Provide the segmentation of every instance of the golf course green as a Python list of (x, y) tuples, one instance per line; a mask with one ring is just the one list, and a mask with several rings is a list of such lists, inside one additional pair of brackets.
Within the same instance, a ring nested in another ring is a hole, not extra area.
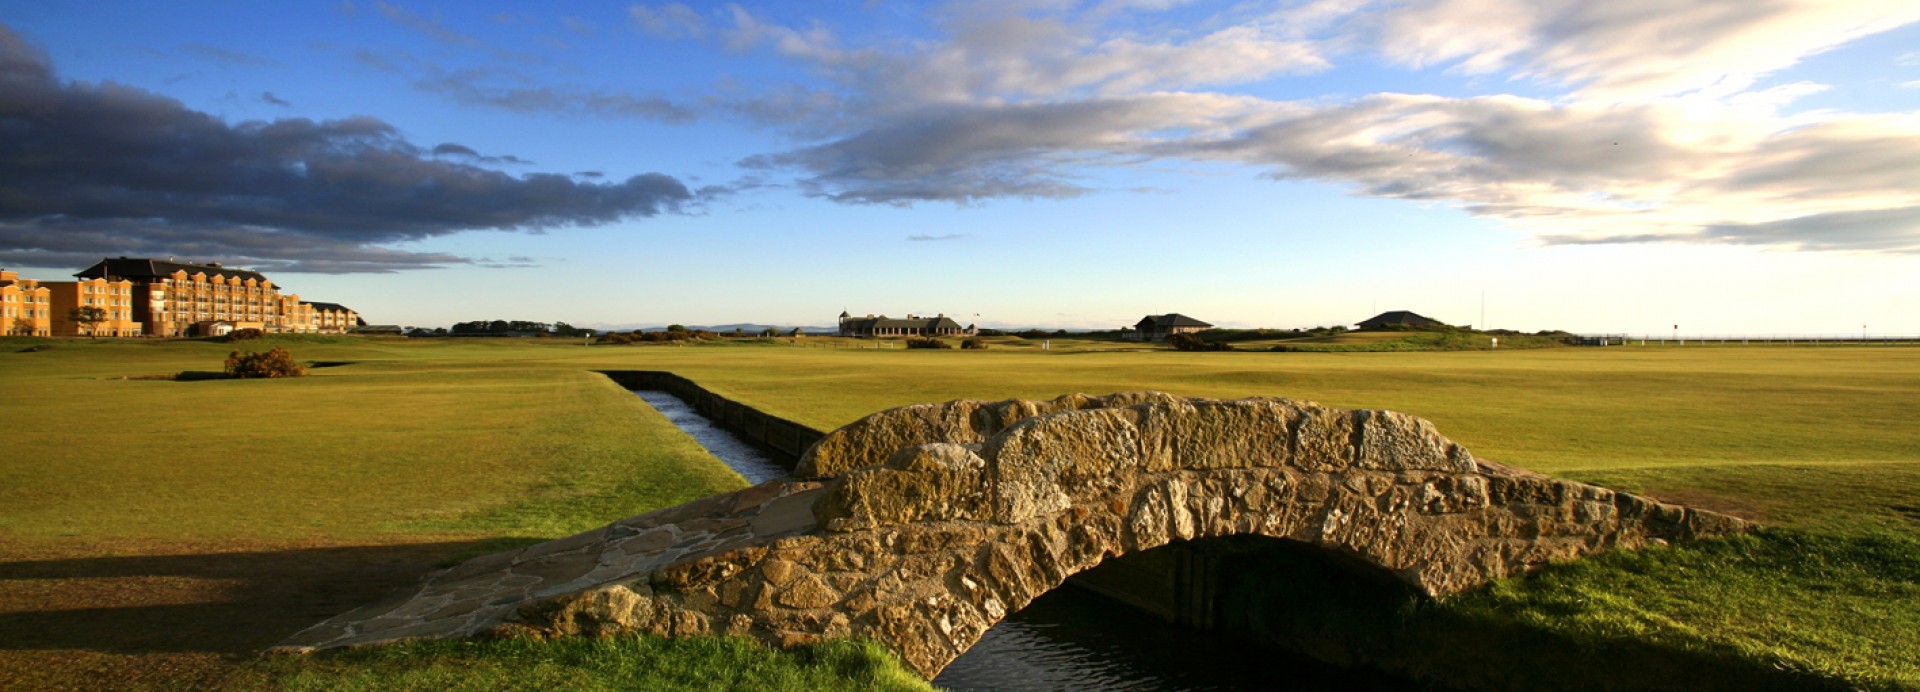
[[(1578, 642), (1634, 641), (1745, 661), (1861, 688), (1920, 688), (1920, 434), (1920, 347), (1624, 347), (1442, 352), (1322, 353), (1184, 353), (1131, 344), (1054, 339), (1047, 350), (1009, 336), (986, 350), (909, 350), (834, 338), (731, 339), (693, 344), (592, 345), (561, 339), (424, 339), (272, 336), (252, 342), (0, 338), (0, 633), (0, 687), (449, 688), (726, 686), (919, 688), (873, 644), (839, 643), (781, 653), (731, 641), (675, 642), (635, 637), (601, 641), (426, 644), (308, 658), (258, 658), (258, 652), (303, 627), (406, 586), (435, 567), (744, 486), (744, 481), (598, 370), (670, 370), (728, 398), (824, 431), (893, 405), (961, 398), (996, 399), (1151, 389), (1204, 397), (1280, 396), (1421, 415), (1482, 458), (1746, 517), (1768, 527), (1756, 536), (1601, 558), (1517, 578), (1436, 606), (1463, 618), (1534, 630)], [(216, 371), (229, 352), (277, 346), (314, 365), (306, 378), (252, 380), (177, 378), (180, 373)]]

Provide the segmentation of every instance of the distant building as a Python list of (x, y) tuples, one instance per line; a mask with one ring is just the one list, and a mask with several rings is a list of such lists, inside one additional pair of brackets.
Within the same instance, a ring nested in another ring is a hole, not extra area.
[(358, 328), (367, 325), (356, 312), (349, 308), (335, 303), (303, 301), (305, 305), (311, 306), (313, 314), (313, 331), (317, 333), (345, 334), (353, 332)]
[(19, 278), (16, 272), (0, 270), (0, 336), (51, 336), (51, 324), (50, 291), (37, 280)]
[[(72, 282), (47, 282), (43, 284), (49, 291), (52, 334), (64, 336), (89, 336), (136, 337), (143, 335), (143, 325), (134, 318), (134, 284), (124, 279), (84, 278)], [(106, 319), (91, 325), (85, 325), (71, 318), (77, 308), (98, 308)]]
[(239, 327), (232, 320), (204, 320), (188, 325), (187, 334), (191, 336), (210, 337), (218, 337), (227, 336), (237, 329), (253, 327)]
[(1445, 327), (1445, 323), (1408, 311), (1388, 311), (1357, 324), (1359, 329), (1408, 328)]
[[(258, 272), (211, 263), (203, 264), (144, 258), (106, 258), (74, 275), (83, 281), (105, 281), (131, 284), (125, 303), (111, 309), (127, 311), (131, 327), (114, 326), (121, 336), (146, 335), (168, 337), (204, 334), (221, 322), (231, 323), (230, 329), (256, 329), (276, 333), (346, 333), (361, 320), (351, 310), (332, 304), (302, 302), (297, 294), (281, 294), (281, 288)], [(314, 309), (317, 304), (330, 309)]]
[(1178, 313), (1169, 313), (1161, 315), (1147, 315), (1136, 324), (1130, 332), (1126, 332), (1126, 338), (1142, 341), (1163, 341), (1174, 334), (1197, 332), (1214, 327), (1213, 325)]
[(863, 318), (856, 318), (843, 311), (839, 317), (839, 335), (844, 337), (947, 336), (967, 335), (973, 333), (971, 328), (963, 327), (943, 314), (930, 318), (910, 314), (904, 319), (890, 318), (884, 315), (877, 316), (870, 314)]

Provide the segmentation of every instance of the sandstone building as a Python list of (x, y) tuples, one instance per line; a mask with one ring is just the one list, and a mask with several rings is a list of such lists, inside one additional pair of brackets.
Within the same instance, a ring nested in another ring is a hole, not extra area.
[[(210, 334), (219, 330), (252, 328), (272, 333), (347, 333), (360, 319), (352, 310), (332, 303), (313, 304), (302, 301), (297, 294), (283, 294), (280, 287), (256, 271), (221, 266), (217, 263), (199, 264), (156, 259), (119, 257), (107, 258), (78, 273), (76, 285), (97, 282), (127, 287), (124, 295), (108, 294), (108, 300), (120, 303), (111, 309), (125, 312), (125, 325), (102, 326), (101, 335), (174, 337)], [(55, 305), (55, 319), (64, 318), (67, 308)], [(76, 287), (76, 306), (81, 296), (100, 297), (94, 293), (79, 293)]]
[(970, 335), (974, 333), (974, 327), (963, 327), (943, 314), (930, 318), (910, 314), (904, 319), (889, 318), (884, 315), (875, 316), (870, 314), (863, 318), (855, 318), (843, 310), (839, 317), (839, 335), (845, 337), (870, 337), (915, 336), (921, 337)]
[[(134, 283), (123, 279), (84, 278), (73, 282), (44, 282), (49, 291), (52, 334), (67, 336), (83, 336), (137, 337), (143, 334), (145, 326), (135, 319), (133, 307)], [(99, 308), (105, 320), (89, 325), (74, 320), (71, 315), (76, 308)]]
[(313, 315), (312, 325), (316, 333), (350, 333), (363, 324), (354, 311), (336, 303), (318, 302), (306, 302), (305, 304), (311, 307)]
[(0, 270), (0, 336), (51, 336), (51, 319), (49, 290), (36, 280), (19, 278), (16, 272)]

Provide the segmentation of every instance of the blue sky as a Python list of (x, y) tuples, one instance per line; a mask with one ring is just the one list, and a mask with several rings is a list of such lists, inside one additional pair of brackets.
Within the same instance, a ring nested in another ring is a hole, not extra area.
[(35, 3), (0, 0), (0, 264), (40, 279), (59, 279), (104, 255), (168, 256), (257, 267), (304, 297), (352, 305), (374, 322), (432, 326), (493, 317), (609, 325), (752, 322), (826, 325), (838, 313), (947, 313), (987, 325), (1109, 328), (1173, 310), (1226, 326), (1348, 325), (1381, 310), (1408, 309), (1462, 325), (1493, 327), (1625, 332), (1754, 333), (1920, 333), (1920, 7), (1908, 2), (1781, 0), (1766, 2), (1442, 0), (1296, 2), (676, 3)]

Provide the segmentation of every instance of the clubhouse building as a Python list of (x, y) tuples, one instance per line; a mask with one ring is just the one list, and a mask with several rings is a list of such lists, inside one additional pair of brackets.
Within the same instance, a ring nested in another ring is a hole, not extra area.
[(870, 314), (863, 318), (856, 318), (844, 311), (840, 314), (838, 335), (845, 337), (911, 337), (958, 336), (975, 334), (975, 328), (971, 326), (963, 327), (943, 314), (930, 318), (910, 314), (904, 319), (890, 318), (884, 315), (877, 316)]

